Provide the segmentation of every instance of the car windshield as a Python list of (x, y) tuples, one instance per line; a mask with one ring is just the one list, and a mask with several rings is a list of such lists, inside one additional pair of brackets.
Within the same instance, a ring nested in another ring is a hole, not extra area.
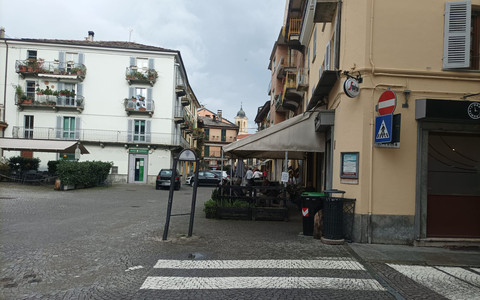
[(160, 176), (170, 176), (172, 175), (172, 171), (170, 170), (162, 170), (160, 174)]

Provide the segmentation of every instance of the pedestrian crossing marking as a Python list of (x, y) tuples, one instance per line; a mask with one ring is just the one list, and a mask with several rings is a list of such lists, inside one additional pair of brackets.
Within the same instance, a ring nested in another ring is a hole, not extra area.
[(376, 137), (377, 141), (379, 139), (389, 139), (389, 134), (384, 120), (382, 120), (382, 122), (380, 126), (379, 130)]
[(338, 278), (324, 277), (187, 277), (169, 277), (148, 277), (143, 284), (141, 289), (167, 290), (200, 290), (223, 289), (317, 289), (332, 289), (355, 290), (384, 291), (386, 290), (376, 281), (372, 279)]
[(171, 269), (332, 269), (355, 270), (365, 270), (364, 266), (352, 259), (343, 257), (344, 258), (327, 258), (311, 260), (158, 260), (154, 268)]
[(480, 275), (461, 268), (447, 267), (414, 266), (407, 265), (386, 264), (407, 277), (449, 299), (480, 299), (480, 288), (478, 284), (480, 281)]

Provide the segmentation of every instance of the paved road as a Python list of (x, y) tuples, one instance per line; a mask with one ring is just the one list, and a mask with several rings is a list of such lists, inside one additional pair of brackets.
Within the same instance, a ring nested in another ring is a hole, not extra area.
[[(156, 191), (153, 186), (123, 185), (59, 192), (44, 186), (25, 186), (0, 182), (0, 287), (0, 299), (342, 299), (354, 297), (360, 299), (480, 299), (480, 261), (477, 251), (456, 252), (455, 255), (468, 258), (469, 265), (417, 265), (411, 261), (375, 259), (374, 252), (379, 250), (363, 245), (326, 245), (317, 240), (299, 234), (302, 230), (300, 214), (292, 210), (290, 222), (234, 221), (205, 219), (202, 209), (204, 201), (210, 198), (212, 188), (199, 188), (193, 238), (187, 238), (189, 216), (172, 217), (168, 241), (162, 241), (168, 191)], [(175, 193), (173, 213), (189, 212), (192, 188), (185, 186)], [(449, 252), (441, 252), (448, 257)]]

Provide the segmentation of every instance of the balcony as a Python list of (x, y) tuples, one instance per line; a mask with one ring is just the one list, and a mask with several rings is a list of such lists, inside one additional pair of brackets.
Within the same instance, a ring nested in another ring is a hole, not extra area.
[(70, 109), (74, 110), (83, 111), (84, 107), (84, 97), (76, 95), (70, 96), (61, 95), (63, 96), (52, 95), (36, 94), (34, 95), (25, 95), (22, 97), (16, 97), (16, 105), (22, 110), (26, 108), (47, 109), (53, 109), (55, 112), (59, 109), (63, 109), (67, 110)]
[(176, 93), (177, 97), (181, 97), (186, 95), (187, 94), (187, 90), (184, 78), (182, 77), (179, 66), (176, 66)]
[(186, 106), (190, 105), (190, 98), (188, 96), (184, 96), (181, 98), (181, 102), (182, 106)]
[(154, 102), (153, 100), (145, 100), (145, 98), (139, 98), (134, 97), (130, 98), (125, 98), (124, 101), (125, 110), (127, 113), (127, 115), (134, 114), (149, 114), (151, 117), (153, 114), (155, 109)]
[(73, 134), (70, 132), (63, 131), (62, 129), (50, 127), (36, 127), (32, 129), (18, 126), (13, 126), (12, 132), (13, 138), (21, 138), (51, 140), (78, 140), (82, 142), (105, 143), (128, 145), (129, 143), (142, 145), (149, 144), (179, 147), (186, 143), (180, 136), (174, 136), (170, 133), (160, 133), (154, 132), (147, 134), (138, 135), (130, 133), (126, 131), (91, 129), (74, 130)]
[(297, 73), (291, 72), (287, 72), (286, 77), (286, 82), (284, 88), (282, 106), (287, 109), (292, 111), (296, 111), (303, 99), (303, 92), (297, 91)]
[(23, 78), (39, 77), (44, 78), (54, 78), (62, 80), (62, 79), (78, 81), (83, 81), (85, 77), (86, 73), (86, 69), (85, 65), (76, 63), (68, 63), (56, 61), (45, 61), (42, 59), (28, 59), (26, 60), (17, 60), (15, 65), (16, 71)]
[(154, 69), (138, 69), (136, 66), (126, 67), (126, 79), (130, 85), (133, 84), (148, 84), (152, 86), (154, 85), (158, 77), (158, 72)]
[(335, 14), (338, 3), (338, 0), (311, 0), (309, 1), (314, 2), (310, 5), (315, 5), (315, 9), (314, 20), (315, 23), (331, 23)]
[(299, 92), (300, 91), (304, 92), (308, 90), (308, 74), (306, 69), (302, 68), (298, 68), (296, 79), (296, 88)]
[(183, 106), (177, 106), (175, 107), (174, 116), (174, 122), (177, 124), (185, 122), (185, 112)]
[(275, 96), (275, 111), (278, 112), (284, 112), (288, 111), (283, 105), (283, 99), (284, 101), (283, 94), (280, 94)]

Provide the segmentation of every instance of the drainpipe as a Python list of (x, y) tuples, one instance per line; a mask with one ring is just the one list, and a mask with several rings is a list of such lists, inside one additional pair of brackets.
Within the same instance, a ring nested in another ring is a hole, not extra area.
[[(367, 243), (372, 244), (373, 227), (372, 229), (373, 205), (373, 160), (374, 156), (373, 153), (375, 149), (373, 143), (375, 112), (372, 108), (372, 118), (370, 122), (370, 143), (371, 147), (370, 156), (370, 164), (369, 168), (370, 176), (370, 188), (368, 202), (368, 209), (367, 232)], [(371, 0), (371, 7), (370, 30), (370, 39), (369, 60), (371, 65), (372, 77), (375, 73), (375, 65), (373, 59), (373, 35), (374, 25), (373, 27), (374, 19), (374, 14), (375, 0)], [(372, 100), (374, 95), (375, 89), (372, 89)]]
[[(7, 80), (8, 74), (7, 76), (8, 66), (8, 62), (9, 50), (7, 40), (6, 40), (4, 35), (6, 30), (2, 27), (0, 30), (1, 33), (0, 38), (2, 38), (6, 46), (5, 67), (4, 91), (3, 108), (3, 121), (6, 122), (6, 116), (7, 100), (6, 102), (7, 94)], [(0, 150), (0, 157), (3, 157), (3, 150), (4, 149)], [(5, 129), (3, 129), (2, 132), (2, 137), (4, 137)]]
[(337, 19), (335, 31), (335, 69), (338, 70), (340, 69), (340, 44), (341, 28), (342, 8), (343, 1), (339, 0), (337, 4)]

